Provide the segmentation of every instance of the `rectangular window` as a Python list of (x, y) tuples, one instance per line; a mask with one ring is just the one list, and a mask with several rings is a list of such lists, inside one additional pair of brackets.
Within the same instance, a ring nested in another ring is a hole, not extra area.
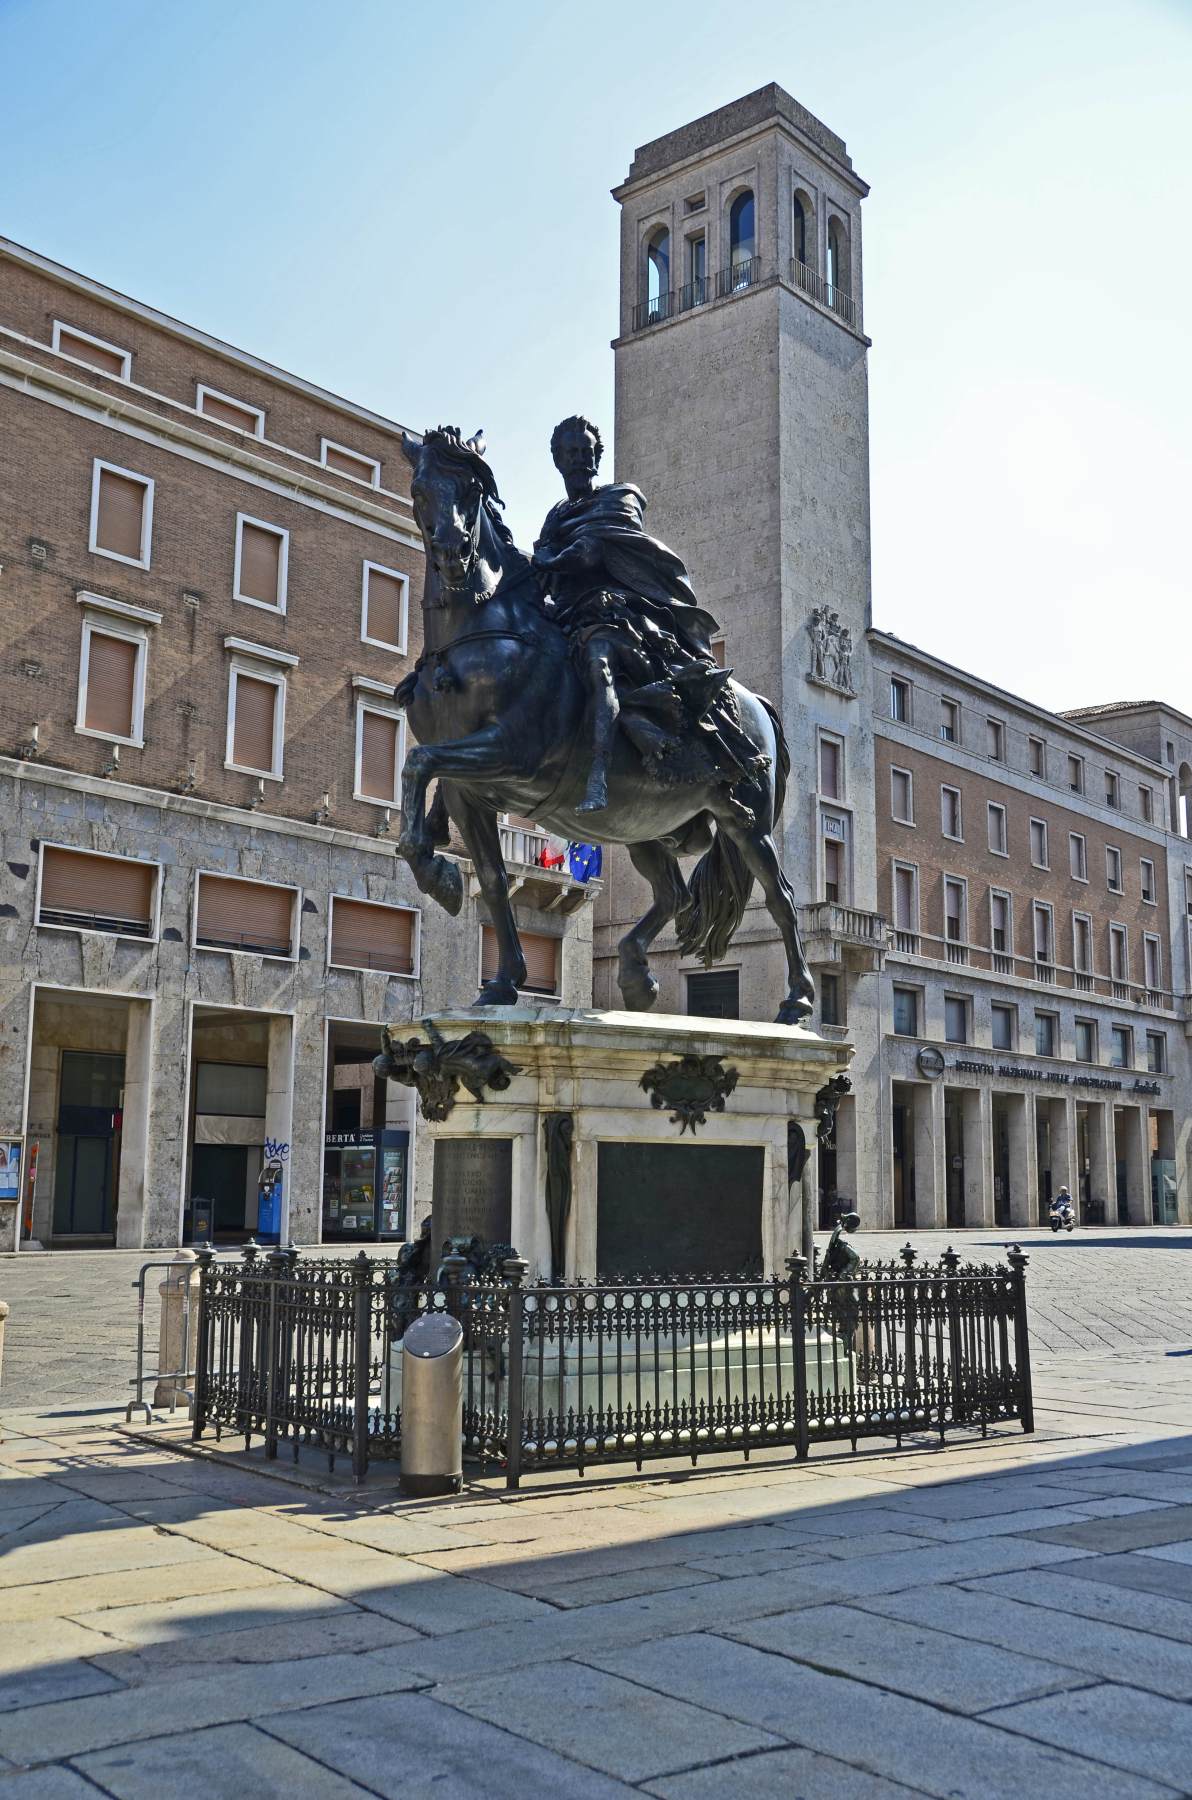
[(89, 551), (135, 566), (146, 568), (150, 567), (154, 482), (148, 478), (96, 459), (94, 463), (89, 536)]
[(990, 896), (992, 962), (995, 973), (1013, 974), (1011, 898), (1009, 894), (994, 890)]
[(994, 1003), (992, 1007), (992, 1049), (1011, 1052), (1015, 1047), (1017, 1016), (1016, 1007)]
[(919, 923), (918, 916), (917, 871), (913, 866), (895, 865), (893, 875), (894, 916), (898, 950), (906, 954), (917, 954), (919, 949), (918, 938)]
[[(739, 992), (739, 971), (735, 969), (717, 969), (688, 974), (686, 978), (687, 1014), (693, 1016), (736, 1019), (740, 1017)], [(823, 997), (821, 987), (821, 1007)]]
[(724, 669), (728, 667), (726, 659), (726, 639), (721, 636), (711, 640), (710, 648), (714, 662), (719, 668)]
[(400, 572), (366, 560), (363, 565), (361, 641), (404, 654), (407, 646), (408, 606), (408, 577)]
[(1143, 940), (1145, 985), (1152, 997), (1157, 997), (1162, 985), (1162, 966), (1161, 949), (1159, 937), (1144, 933)]
[(964, 998), (953, 996), (945, 996), (945, 1037), (947, 1042), (955, 1044), (966, 1044), (968, 1040), (968, 1003)]
[(47, 845), (42, 852), (37, 921), (40, 926), (50, 925), (147, 939), (155, 936), (155, 906), (157, 870), (153, 864)]
[(284, 613), (287, 603), (289, 531), (239, 513), (237, 517), (233, 599), (266, 609)]
[(1069, 833), (1070, 851), (1070, 874), (1073, 879), (1083, 882), (1087, 882), (1087, 864), (1086, 841), (1082, 834)]
[(910, 723), (911, 692), (910, 684), (901, 678), (893, 677), (890, 683), (890, 716), (894, 721)]
[(965, 948), (966, 930), (965, 914), (966, 908), (966, 892), (964, 882), (946, 877), (944, 884), (944, 912), (945, 934), (948, 950), (948, 960), (954, 962), (967, 960), (967, 952)]
[(916, 989), (894, 987), (893, 992), (893, 1030), (896, 1035), (913, 1037), (918, 1035), (918, 994)]
[(945, 697), (941, 702), (940, 738), (945, 742), (956, 743), (960, 742), (960, 704)]
[(1161, 1074), (1167, 1071), (1166, 1035), (1161, 1032), (1146, 1032), (1147, 1052), (1147, 1064), (1148, 1072)]
[(233, 664), (229, 681), (228, 722), (225, 758), (228, 767), (280, 780), (282, 775), (285, 687), (284, 677), (270, 675)]
[(1073, 961), (1076, 978), (1075, 985), (1084, 991), (1092, 991), (1092, 920), (1086, 915), (1073, 913)]
[(381, 710), (361, 701), (358, 705), (354, 797), (392, 808), (399, 804), (401, 771), (403, 756), (403, 723), (398, 713)]
[(1047, 980), (1053, 979), (1054, 943), (1052, 908), (1044, 903), (1034, 902), (1033, 913), (1036, 974)]
[(1144, 903), (1157, 904), (1157, 897), (1155, 879), (1155, 869), (1153, 861), (1144, 858), (1140, 860), (1141, 890), (1141, 897)]
[(83, 363), (114, 378), (126, 381), (130, 380), (132, 356), (130, 352), (81, 330), (54, 320), (51, 348), (59, 354)]
[(1057, 1015), (1049, 1013), (1035, 1012), (1035, 1049), (1038, 1056), (1054, 1057), (1056, 1051), (1057, 1027)]
[(76, 730), (137, 747), (142, 746), (147, 640), (143, 634), (100, 625), (89, 619), (83, 619), (76, 721)]
[(1125, 926), (1111, 923), (1109, 927), (1110, 968), (1111, 981), (1115, 984), (1115, 998), (1124, 998), (1125, 994), (1116, 992), (1117, 987), (1123, 987), (1129, 980), (1128, 959), (1128, 935)]
[(839, 740), (822, 734), (819, 741), (819, 763), (820, 793), (825, 797), (838, 800), (843, 798), (842, 785), (842, 747)]
[(243, 952), (287, 959), (293, 958), (294, 920), (297, 889), (201, 872), (198, 878), (195, 935), (196, 946)]
[(411, 975), (415, 973), (415, 958), (417, 914), (411, 909), (335, 896), (332, 900), (330, 966), (381, 970), (394, 974)]
[(1046, 772), (1046, 746), (1045, 741), (1033, 736), (1028, 738), (1029, 766), (1032, 774), (1041, 778), (1045, 778)]
[(1118, 808), (1120, 804), (1120, 791), (1118, 775), (1114, 772), (1106, 769), (1105, 774), (1105, 793), (1106, 805), (1112, 808)]
[(827, 1026), (841, 1026), (845, 1023), (842, 997), (843, 991), (842, 979), (838, 974), (826, 973), (820, 977), (820, 1008), (821, 1024)]
[(1125, 1026), (1115, 1025), (1111, 1028), (1111, 1051), (1110, 1058), (1111, 1066), (1118, 1068), (1128, 1068), (1132, 1066), (1133, 1058), (1132, 1031)]
[(1046, 822), (1038, 819), (1030, 819), (1030, 850), (1032, 866), (1046, 870), (1049, 866), (1048, 859), (1048, 835)]
[(1097, 1048), (1097, 1028), (1094, 1021), (1083, 1019), (1075, 1019), (1075, 1055), (1077, 1061), (1085, 1063), (1096, 1063), (1098, 1059)]
[(1084, 763), (1082, 758), (1076, 755), (1069, 754), (1067, 761), (1068, 784), (1070, 791), (1080, 794), (1084, 793)]
[(892, 818), (897, 822), (913, 824), (914, 820), (913, 807), (913, 777), (910, 771), (899, 768), (891, 768), (891, 808)]
[(962, 828), (961, 795), (958, 789), (948, 786), (941, 786), (941, 828), (944, 836), (957, 841), (962, 841)]
[(1004, 748), (1005, 734), (1003, 722), (991, 718), (986, 721), (986, 746), (988, 756), (993, 760), (1004, 761)]
[[(545, 934), (523, 931), (519, 934), (527, 968), (527, 974), (521, 991), (557, 997), (559, 990), (559, 963), (560, 939)], [(485, 924), (482, 928), (482, 955), (481, 980), (487, 981), (495, 978), (498, 965), (498, 946), (492, 927)]]
[(1153, 822), (1153, 792), (1151, 788), (1145, 785), (1139, 785), (1139, 795), (1140, 809), (1143, 820), (1149, 823)]
[(198, 384), (196, 396), (196, 410), (203, 416), (229, 427), (257, 437), (264, 437), (265, 415), (263, 411), (202, 384)]
[(988, 839), (990, 852), (1000, 855), (1007, 855), (1007, 819), (1005, 806), (994, 803), (988, 803)]
[(196, 1114), (265, 1119), (268, 1085), (268, 1068), (264, 1065), (229, 1063), (199, 1062), (196, 1066), (195, 1095)]
[(1122, 861), (1120, 849), (1112, 847), (1106, 847), (1106, 878), (1109, 891), (1118, 893), (1122, 893)]
[(823, 842), (824, 884), (824, 899), (831, 902), (840, 902), (843, 894), (843, 845), (836, 839), (825, 838)]
[(324, 438), (321, 441), (321, 461), (323, 466), (337, 473), (351, 477), (373, 487), (380, 487), (380, 462)]

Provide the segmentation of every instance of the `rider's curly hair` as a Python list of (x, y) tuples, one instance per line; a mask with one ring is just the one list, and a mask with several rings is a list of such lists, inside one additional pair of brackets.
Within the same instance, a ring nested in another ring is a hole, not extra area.
[(573, 415), (561, 421), (554, 429), (550, 442), (551, 459), (555, 457), (558, 443), (562, 436), (569, 431), (585, 431), (593, 437), (595, 448), (595, 460), (598, 468), (604, 449), (602, 437), (598, 427), (592, 421), (581, 415)]

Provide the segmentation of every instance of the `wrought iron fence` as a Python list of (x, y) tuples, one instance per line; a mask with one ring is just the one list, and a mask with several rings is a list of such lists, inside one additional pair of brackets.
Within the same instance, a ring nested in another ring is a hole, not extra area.
[(193, 1431), (263, 1438), (267, 1457), (283, 1443), (348, 1459), (358, 1481), (372, 1459), (401, 1457), (400, 1347), (405, 1328), (421, 1311), (441, 1307), (456, 1314), (464, 1328), (464, 1455), (504, 1467), (508, 1487), (517, 1487), (524, 1471), (687, 1457), (790, 1445), (803, 1458), (814, 1444), (937, 1433), (1015, 1420), (1034, 1430), (1024, 1276), (1027, 1258), (1015, 1245), (1003, 1265), (970, 1265), (949, 1250), (936, 1264), (919, 1267), (909, 1244), (898, 1261), (863, 1265), (848, 1279), (809, 1278), (804, 1259), (795, 1256), (783, 1278), (658, 1278), (588, 1285), (524, 1284), (525, 1263), (506, 1262), (503, 1280), (466, 1281), (462, 1259), (449, 1259), (443, 1285), (404, 1285), (398, 1265), (361, 1255), (350, 1261), (299, 1261), (287, 1250), (229, 1265), (203, 1256)]

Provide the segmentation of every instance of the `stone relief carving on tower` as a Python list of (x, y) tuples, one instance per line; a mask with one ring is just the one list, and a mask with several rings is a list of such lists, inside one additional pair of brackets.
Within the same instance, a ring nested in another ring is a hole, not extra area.
[(856, 697), (852, 667), (853, 643), (850, 627), (842, 624), (837, 613), (826, 605), (813, 608), (807, 627), (811, 640), (811, 664), (806, 680), (851, 698)]

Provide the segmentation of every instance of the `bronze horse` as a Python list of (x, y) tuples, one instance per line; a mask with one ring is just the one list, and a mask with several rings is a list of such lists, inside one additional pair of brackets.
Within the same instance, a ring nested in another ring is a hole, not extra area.
[[(395, 690), (417, 741), (405, 758), (398, 853), (409, 863), (419, 887), (454, 915), (463, 903), (462, 877), (457, 863), (439, 853), (453, 820), (473, 863), (500, 952), (496, 974), (480, 987), (478, 1006), (515, 1005), (527, 972), (510, 903), (497, 813), (515, 811), (568, 840), (590, 840), (593, 816), (579, 812), (590, 760), (586, 697), (565, 636), (544, 609), (535, 572), (504, 524), (492, 471), (479, 451), (453, 431), (436, 429), (421, 442), (402, 437), (412, 471), (412, 503), (428, 556), (423, 597), (424, 649), (416, 667)], [(656, 779), (623, 732), (614, 744), (607, 809), (598, 817), (601, 842), (623, 844), (652, 891), (652, 905), (620, 942), (618, 983), (627, 1009), (652, 1007), (659, 989), (647, 963), (649, 946), (668, 922), (675, 919), (680, 949), (710, 964), (722, 959), (739, 925), (755, 878), (786, 949), (789, 987), (777, 1012), (778, 1023), (797, 1024), (811, 1016), (814, 988), (799, 937), (794, 897), (780, 864), (772, 832), (783, 803), (790, 759), (780, 721), (770, 702), (733, 682), (743, 729), (763, 757), (762, 772), (729, 793), (693, 755), (691, 778)], [(702, 851), (689, 883), (677, 858)], [(438, 780), (434, 804), (425, 806), (429, 783)]]

